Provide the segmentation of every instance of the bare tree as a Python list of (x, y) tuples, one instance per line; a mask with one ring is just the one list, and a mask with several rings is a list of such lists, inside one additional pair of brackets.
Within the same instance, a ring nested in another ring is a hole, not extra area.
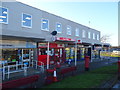
[(100, 40), (101, 40), (102, 43), (108, 43), (111, 35), (103, 35)]

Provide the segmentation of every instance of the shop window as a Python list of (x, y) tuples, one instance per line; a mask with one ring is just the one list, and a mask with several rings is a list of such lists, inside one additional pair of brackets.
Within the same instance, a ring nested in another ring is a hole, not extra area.
[(90, 40), (91, 36), (91, 33), (89, 31), (88, 33), (88, 37)]
[(71, 35), (71, 26), (67, 25), (67, 35)]
[(79, 29), (77, 27), (75, 31), (75, 36), (79, 36)]
[(95, 39), (95, 33), (93, 33), (93, 39)]
[(41, 25), (41, 29), (47, 31), (49, 31), (49, 21), (47, 19), (43, 19), (40, 21), (42, 21)]
[(8, 9), (3, 7), (0, 7), (0, 23), (3, 23), (8, 24)]
[(28, 14), (23, 13), (22, 16), (22, 26), (25, 27), (32, 28), (32, 16)]
[(82, 37), (85, 38), (86, 37), (86, 33), (85, 30), (82, 30)]
[(62, 31), (62, 27), (61, 23), (56, 23), (56, 31), (59, 33), (63, 32)]
[(97, 34), (97, 40), (99, 40), (99, 34)]

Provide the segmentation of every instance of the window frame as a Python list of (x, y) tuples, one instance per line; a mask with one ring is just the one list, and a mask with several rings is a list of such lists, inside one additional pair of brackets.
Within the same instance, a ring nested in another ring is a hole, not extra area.
[(86, 31), (84, 30), (82, 30), (82, 38), (86, 38)]
[(0, 6), (2, 8), (8, 9), (7, 10), (7, 22), (0, 22), (0, 23), (7, 24), (8, 24), (9, 16), (9, 9), (5, 7)]
[(95, 33), (93, 33), (93, 38), (95, 41)]
[[(49, 19), (42, 18), (41, 21), (41, 30), (45, 31), (49, 31)], [(47, 20), (48, 22), (48, 29), (44, 29), (42, 28), (43, 22), (43, 20)]]
[[(71, 31), (72, 27), (69, 25), (67, 25), (67, 28), (70, 27), (70, 29), (67, 29), (67, 35), (72, 35), (72, 29)], [(70, 34), (68, 34), (68, 30), (70, 30)]]
[[(76, 28), (75, 31), (75, 36), (79, 37), (80, 36), (80, 32), (79, 28)], [(78, 34), (77, 36), (77, 32), (78, 30)]]
[(91, 39), (91, 33), (92, 32), (88, 31), (88, 39)]
[[(55, 29), (56, 32), (57, 30), (57, 33), (62, 33), (62, 24), (58, 22), (56, 22)], [(61, 32), (58, 32), (57, 29), (57, 24), (61, 24)]]
[(99, 36), (101, 35), (97, 34), (97, 40), (99, 41), (100, 40)]
[[(22, 27), (31, 28), (32, 28), (32, 19), (33, 19), (31, 14), (26, 13), (22, 13), (22, 22), (21, 20)], [(27, 26), (23, 25), (23, 21), (22, 23), (23, 19), (23, 14), (30, 15), (31, 17), (31, 26)]]

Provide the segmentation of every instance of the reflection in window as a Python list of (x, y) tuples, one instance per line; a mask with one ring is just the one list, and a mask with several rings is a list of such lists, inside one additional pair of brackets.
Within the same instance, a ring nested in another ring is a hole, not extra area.
[(46, 19), (42, 19), (42, 24), (41, 22), (42, 25), (41, 26), (42, 30), (49, 31), (49, 21)]
[(56, 31), (59, 33), (63, 32), (62, 31), (62, 25), (60, 23), (56, 23)]
[(7, 25), (8, 21), (8, 9), (1, 7), (0, 8), (0, 23), (6, 23)]
[(32, 27), (32, 16), (27, 14), (22, 14), (22, 26), (25, 27)]
[(86, 37), (85, 33), (86, 34), (85, 30), (82, 30), (82, 37), (85, 38)]
[(79, 29), (77, 27), (76, 29), (75, 32), (76, 30), (75, 35), (78, 36), (79, 36)]
[(71, 26), (68, 25), (67, 28), (67, 35), (71, 35)]
[(88, 37), (90, 40), (91, 36), (91, 33), (89, 31), (88, 33)]
[(99, 40), (99, 34), (97, 34), (97, 40)]
[(93, 33), (93, 39), (95, 39), (95, 33)]

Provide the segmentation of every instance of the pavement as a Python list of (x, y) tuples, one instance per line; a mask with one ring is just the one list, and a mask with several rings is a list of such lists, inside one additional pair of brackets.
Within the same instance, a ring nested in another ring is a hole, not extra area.
[[(40, 69), (29, 68), (28, 71), (27, 76), (36, 75), (40, 75), (40, 77), (37, 83), (36, 84), (36, 88), (40, 88), (44, 86), (45, 84), (46, 72), (46, 68), (45, 66), (45, 71), (43, 74)], [(110, 60), (104, 59), (105, 60), (97, 59), (93, 59), (91, 63), (90, 61), (90, 68), (88, 69), (92, 70), (105, 66), (111, 65), (119, 60), (115, 58), (114, 58)], [(84, 62), (85, 63), (84, 61), (77, 61), (77, 69), (75, 73), (75, 75), (80, 74), (85, 72)], [(7, 79), (2, 82), (4, 82), (17, 79), (23, 77), (27, 77), (23, 75), (25, 74), (21, 72), (22, 73), (11, 74), (11, 75), (10, 79)], [(67, 65), (69, 64), (63, 63), (65, 64), (62, 64), (60, 69), (57, 69), (57, 73), (62, 69), (70, 66)], [(57, 77), (59, 81), (61, 78), (61, 76), (57, 74)], [(69, 74), (66, 74), (65, 77), (71, 76), (70, 72)], [(75, 63), (73, 62), (72, 61), (71, 66), (75, 66)], [(54, 69), (54, 65), (53, 65), (49, 67), (52, 69), (53, 67)]]

